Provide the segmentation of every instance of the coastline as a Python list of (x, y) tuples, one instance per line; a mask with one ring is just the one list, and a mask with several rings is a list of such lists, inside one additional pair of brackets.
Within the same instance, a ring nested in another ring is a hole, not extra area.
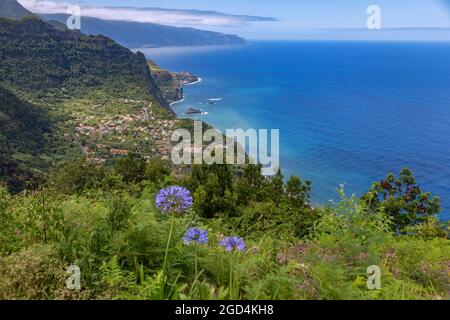
[[(198, 84), (199, 83), (203, 81), (203, 79), (199, 77), (197, 77), (197, 80), (193, 82), (186, 83), (181, 85), (181, 87), (192, 85)], [(183, 102), (185, 99), (184, 94), (183, 92), (183, 96), (181, 100), (175, 101), (169, 104), (171, 106), (172, 106), (179, 103)]]
[(202, 78), (198, 77), (198, 80), (194, 81), (195, 82), (191, 82), (181, 85), (184, 86), (192, 85), (202, 82)]

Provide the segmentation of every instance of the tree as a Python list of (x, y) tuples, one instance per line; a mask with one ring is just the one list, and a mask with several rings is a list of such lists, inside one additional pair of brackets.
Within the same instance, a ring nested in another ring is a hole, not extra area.
[(250, 164), (245, 166), (241, 177), (236, 184), (236, 188), (240, 204), (244, 204), (245, 205), (252, 201), (265, 201), (264, 187), (266, 183), (265, 177), (261, 175), (262, 164), (254, 165)]
[(303, 183), (300, 178), (296, 176), (291, 176), (286, 185), (286, 191), (289, 204), (299, 208), (303, 208), (310, 203), (311, 196), (310, 191), (311, 193), (311, 183), (308, 179)]
[(269, 199), (273, 201), (274, 202), (276, 206), (279, 206), (283, 198), (285, 193), (284, 190), (284, 178), (282, 174), (281, 175), (281, 170), (278, 170), (277, 174), (269, 178), (266, 178), (264, 192), (264, 199)]
[(51, 174), (50, 183), (53, 189), (64, 194), (80, 194), (91, 189), (96, 189), (100, 187), (106, 175), (106, 171), (103, 166), (86, 162), (84, 158), (76, 161), (67, 161), (63, 163)]
[(112, 231), (117, 231), (123, 228), (128, 224), (128, 220), (131, 216), (131, 212), (132, 208), (131, 205), (125, 196), (124, 196), (119, 193), (113, 193), (108, 200), (108, 205), (109, 209), (107, 217), (108, 222), (111, 227)]
[(126, 157), (118, 160), (114, 167), (115, 173), (123, 176), (123, 180), (128, 183), (135, 182), (141, 182), (145, 178), (146, 170), (146, 162), (144, 158), (139, 154), (131, 153)]
[(158, 182), (163, 181), (165, 177), (170, 175), (171, 172), (170, 167), (167, 163), (161, 160), (153, 160), (146, 166), (145, 173), (146, 179), (147, 179), (153, 182)]
[(429, 192), (422, 192), (420, 186), (416, 184), (415, 178), (409, 169), (405, 168), (400, 172), (399, 178), (393, 174), (389, 174), (383, 181), (373, 183), (371, 188), (368, 193), (361, 198), (367, 203), (372, 212), (382, 208), (386, 214), (392, 218), (394, 232), (404, 232), (407, 227), (415, 226), (419, 224), (427, 222), (430, 217), (437, 217), (441, 210), (439, 197), (432, 196)]
[[(233, 192), (233, 174), (229, 165), (221, 165), (217, 164), (209, 165), (194, 165), (192, 168), (191, 174), (187, 184), (189, 190), (194, 190), (194, 207), (199, 214), (205, 217), (212, 217), (219, 213), (225, 213), (232, 214), (234, 210), (234, 206), (237, 200), (235, 195)], [(195, 198), (197, 194), (198, 199)]]

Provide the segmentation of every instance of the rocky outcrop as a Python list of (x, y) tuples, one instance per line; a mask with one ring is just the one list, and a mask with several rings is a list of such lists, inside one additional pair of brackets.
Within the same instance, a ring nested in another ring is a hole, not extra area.
[(179, 82), (181, 86), (196, 82), (200, 80), (198, 77), (190, 73), (182, 71), (183, 72), (173, 72), (172, 74), (175, 79)]
[(183, 90), (178, 80), (174, 77), (172, 73), (168, 71), (161, 68), (152, 61), (147, 61), (150, 68), (152, 76), (158, 86), (161, 90), (165, 99), (170, 103), (183, 99)]
[(163, 94), (165, 99), (170, 103), (182, 100), (183, 98), (183, 90), (182, 86), (190, 83), (197, 82), (199, 78), (187, 72), (170, 72), (161, 68), (154, 62), (149, 60), (148, 62), (151, 72), (153, 78), (161, 90)]

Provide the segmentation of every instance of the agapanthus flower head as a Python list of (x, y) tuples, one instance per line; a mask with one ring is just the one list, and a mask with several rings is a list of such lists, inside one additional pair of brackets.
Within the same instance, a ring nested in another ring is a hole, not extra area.
[(220, 243), (221, 246), (225, 247), (227, 251), (234, 251), (232, 250), (244, 251), (246, 248), (246, 246), (242, 238), (240, 238), (236, 236), (231, 236), (233, 237), (225, 237)]
[(193, 201), (192, 197), (190, 193), (186, 188), (178, 186), (172, 186), (165, 188), (161, 189), (159, 193), (155, 197), (156, 206), (164, 213), (183, 213), (187, 209), (193, 205)]
[(204, 244), (208, 243), (208, 235), (206, 230), (201, 230), (197, 228), (191, 228), (186, 231), (186, 232), (183, 238), (184, 244), (188, 245), (192, 243), (199, 244)]

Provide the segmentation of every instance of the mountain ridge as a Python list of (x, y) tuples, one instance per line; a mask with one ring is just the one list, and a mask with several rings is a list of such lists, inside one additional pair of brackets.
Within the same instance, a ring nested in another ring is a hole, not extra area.
[[(145, 23), (122, 21), (105, 20), (91, 17), (82, 17), (81, 24), (81, 32), (93, 35), (102, 34), (111, 38), (120, 44), (130, 48), (158, 47), (167, 46), (189, 46), (212, 45), (237, 45), (246, 43), (244, 39), (236, 35), (227, 34), (186, 27), (177, 27), (151, 23)], [(62, 14), (41, 14), (40, 16), (46, 19), (65, 23), (70, 15)]]
[[(162, 147), (155, 146), (154, 141), (166, 139), (162, 127), (168, 128), (169, 122), (160, 119), (172, 119), (174, 114), (152, 74), (144, 55), (139, 52), (135, 53), (104, 36), (88, 36), (76, 31), (56, 29), (51, 25), (35, 16), (27, 16), (17, 20), (0, 17), (0, 165), (0, 182), (6, 183), (13, 193), (27, 188), (31, 182), (42, 177), (51, 165), (62, 159), (84, 156), (96, 161), (100, 159), (97, 152), (106, 145), (104, 158), (112, 158), (115, 154), (131, 152), (135, 149), (144, 150), (146, 154), (157, 154)], [(99, 130), (90, 135), (84, 131), (93, 129), (93, 124), (99, 125)], [(140, 132), (151, 126), (158, 127), (149, 133)], [(134, 137), (127, 142), (128, 131)], [(103, 139), (101, 130), (107, 131)], [(140, 134), (139, 144), (135, 138)]]
[(28, 16), (33, 16), (33, 13), (26, 9), (19, 3), (15, 0), (0, 0), (0, 16), (3, 17), (13, 19), (19, 19)]
[(63, 88), (68, 89), (68, 94), (75, 95), (87, 89), (102, 87), (117, 95), (146, 95), (150, 96), (163, 107), (171, 111), (169, 106), (155, 82), (147, 65), (145, 56), (141, 52), (134, 53), (105, 36), (88, 36), (76, 31), (62, 31), (35, 17), (27, 17), (20, 20), (13, 20), (0, 18), (0, 56), (2, 60), (0, 67), (0, 82), (25, 92), (52, 94), (56, 90)]

